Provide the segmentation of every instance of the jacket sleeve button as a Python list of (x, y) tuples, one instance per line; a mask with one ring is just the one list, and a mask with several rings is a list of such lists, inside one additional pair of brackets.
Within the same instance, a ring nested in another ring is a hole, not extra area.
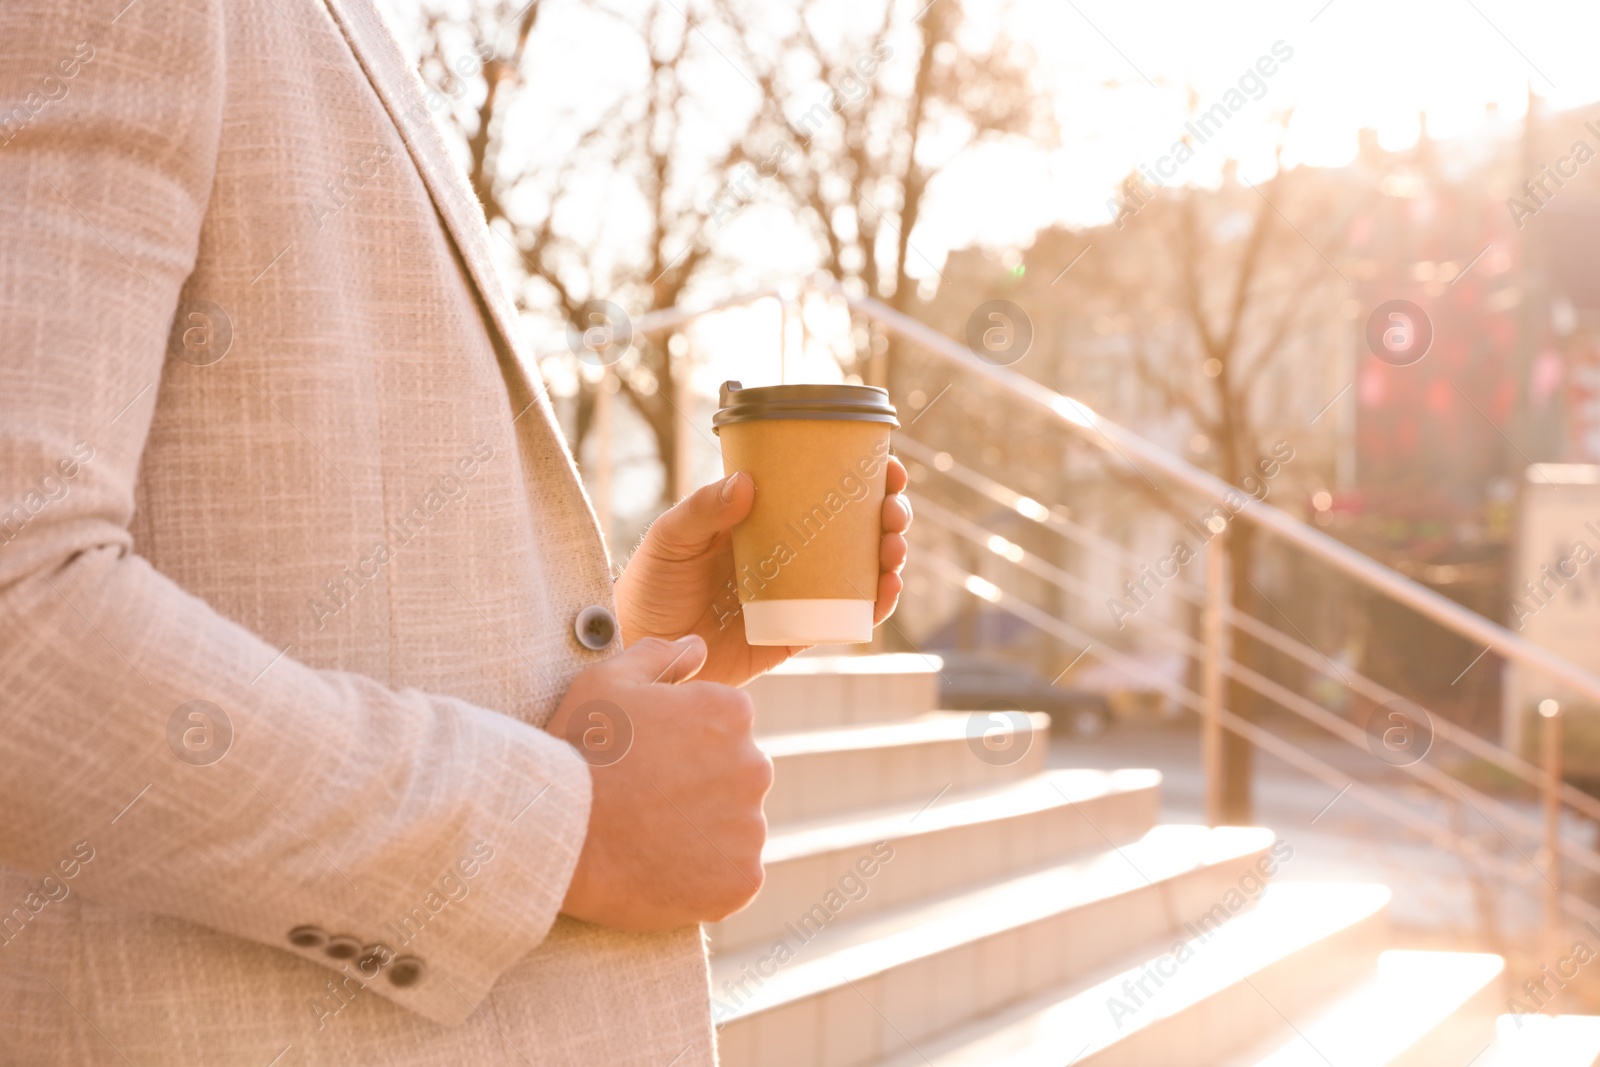
[(422, 959), (412, 956), (402, 956), (393, 960), (387, 971), (390, 983), (397, 987), (404, 988), (417, 984), (423, 977), (427, 967)]
[(354, 937), (347, 935), (339, 935), (328, 939), (323, 949), (325, 954), (331, 958), (341, 960), (353, 959), (362, 952), (362, 943)]
[(297, 927), (291, 930), (288, 935), (289, 943), (302, 948), (315, 948), (321, 946), (327, 942), (328, 936), (323, 930), (315, 926), (306, 925)]

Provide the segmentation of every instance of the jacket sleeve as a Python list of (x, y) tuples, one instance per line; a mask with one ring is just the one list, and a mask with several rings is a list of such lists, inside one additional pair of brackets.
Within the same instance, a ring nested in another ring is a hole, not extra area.
[[(0, 719), (0, 863), (61, 878), (71, 864), (75, 888), (104, 904), (173, 916), (284, 950), (346, 974), (359, 970), (371, 990), (446, 1026), (464, 1022), (508, 966), (541, 944), (556, 916), (588, 827), (589, 768), (570, 746), (515, 718), (442, 695), (390, 689), (365, 676), (307, 667), (188, 594), (138, 556), (129, 531), (141, 454), (156, 403), (179, 290), (193, 266), (215, 167), (226, 82), (224, 0), (6, 0), (0, 7)], [(291, 944), (290, 932), (307, 926), (337, 938), (333, 952), (309, 930)], [(428, 928), (409, 946), (396, 943), (427, 921)]]

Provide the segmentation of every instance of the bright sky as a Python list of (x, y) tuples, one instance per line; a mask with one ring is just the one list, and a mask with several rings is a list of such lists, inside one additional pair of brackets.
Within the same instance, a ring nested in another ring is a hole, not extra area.
[[(1600, 35), (1600, 4), (1570, 0), (1138, 0), (1014, 0), (1006, 28), (1037, 52), (1039, 87), (1053, 96), (1064, 147), (1054, 152), (999, 147), (957, 158), (931, 188), (910, 268), (928, 278), (950, 249), (971, 244), (1024, 245), (1037, 228), (1056, 222), (1093, 224), (1107, 219), (1106, 199), (1133, 165), (1153, 165), (1181, 134), (1190, 86), (1208, 108), (1277, 45), (1293, 54), (1250, 91), (1251, 101), (1174, 177), (1203, 183), (1214, 179), (1225, 158), (1238, 157), (1245, 177), (1262, 177), (1270, 168), (1278, 115), (1293, 107), (1288, 159), (1333, 166), (1353, 158), (1360, 128), (1373, 127), (1390, 149), (1414, 142), (1423, 112), (1434, 137), (1506, 136), (1525, 111), (1528, 85), (1558, 108), (1600, 100), (1600, 67), (1591, 52)], [(576, 116), (596, 115), (633, 77), (632, 47), (603, 60), (619, 39), (616, 22), (580, 0), (540, 0), (545, 4), (530, 65), (530, 91), (514, 124), (529, 156), (560, 156)], [(802, 246), (775, 241), (771, 218), (752, 217), (723, 235), (740, 251), (758, 249), (776, 276), (804, 270)], [(599, 182), (593, 182), (593, 235), (620, 238), (637, 224)], [(721, 58), (710, 58), (700, 77), (733, 108), (745, 106), (750, 85)], [(987, 35), (1006, 5), (990, 0), (966, 0), (967, 21), (975, 33)], [(404, 27), (413, 23), (416, 0), (380, 0)], [(660, 0), (607, 0), (607, 7), (634, 15)], [(862, 10), (850, 2), (844, 19)]]
[[(1250, 102), (1174, 178), (1212, 182), (1227, 158), (1238, 157), (1245, 177), (1267, 176), (1280, 114), (1294, 108), (1285, 156), (1291, 161), (1336, 166), (1355, 157), (1359, 129), (1374, 128), (1385, 147), (1400, 148), (1416, 141), (1423, 112), (1434, 138), (1512, 136), (1527, 107), (1528, 86), (1559, 109), (1600, 99), (1600, 67), (1589, 53), (1600, 34), (1600, 4), (1544, 0), (1352, 0), (1196, 2), (1183, 0), (1019, 0), (1009, 30), (1037, 50), (1039, 83), (1053, 94), (1064, 147), (1052, 153), (999, 147), (960, 159), (933, 185), (909, 270), (928, 278), (949, 250), (973, 244), (1026, 246), (1037, 228), (1053, 223), (1094, 224), (1107, 220), (1106, 198), (1133, 165), (1153, 166), (1183, 132), (1189, 87), (1198, 91), (1202, 110), (1217, 101), (1278, 44), (1291, 58), (1267, 65), (1276, 72), (1250, 88)], [(761, 338), (777, 333), (767, 308), (731, 327)], [(753, 219), (744, 236), (752, 243), (773, 232)], [(991, 5), (968, 3), (974, 19)], [(704, 377), (714, 381), (726, 368), (713, 366)]]
[(1038, 49), (1040, 78), (1054, 94), (1065, 148), (1048, 159), (1027, 159), (1015, 151), (964, 162), (939, 185), (919, 242), (929, 258), (970, 243), (1024, 243), (1039, 223), (1056, 219), (1087, 224), (1105, 221), (1109, 191), (1133, 164), (1153, 164), (1182, 131), (1188, 85), (1198, 90), (1203, 109), (1215, 101), (1280, 40), (1294, 53), (1266, 82), (1264, 93), (1232, 118), (1224, 134), (1211, 140), (1177, 177), (1207, 181), (1229, 155), (1239, 157), (1245, 177), (1268, 173), (1278, 113), (1294, 108), (1286, 154), (1291, 161), (1335, 166), (1354, 157), (1359, 129), (1374, 128), (1387, 148), (1414, 143), (1423, 112), (1435, 138), (1503, 134), (1525, 112), (1528, 87), (1560, 109), (1600, 99), (1600, 71), (1590, 44), (1600, 36), (1600, 4), (1567, 0), (1237, 0), (1224, 4), (1182, 0), (1021, 0), (1012, 31)]

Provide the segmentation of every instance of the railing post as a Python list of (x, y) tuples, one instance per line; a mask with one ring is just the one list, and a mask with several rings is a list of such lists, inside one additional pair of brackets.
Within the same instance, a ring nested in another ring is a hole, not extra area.
[(1545, 882), (1545, 917), (1546, 951), (1553, 960), (1561, 950), (1562, 908), (1560, 885), (1562, 876), (1559, 845), (1563, 767), (1563, 719), (1559, 702), (1546, 698), (1538, 707), (1542, 720), (1541, 738), (1542, 762), (1545, 775), (1543, 794), (1544, 822), (1544, 843), (1541, 866)]
[(1224, 621), (1227, 602), (1226, 577), (1226, 528), (1213, 537), (1206, 549), (1205, 572), (1205, 605), (1203, 613), (1204, 659), (1202, 665), (1202, 685), (1204, 705), (1202, 728), (1202, 757), (1207, 823), (1213, 827), (1223, 822), (1223, 729), (1221, 719), (1223, 700), (1223, 663), (1228, 654), (1227, 629)]

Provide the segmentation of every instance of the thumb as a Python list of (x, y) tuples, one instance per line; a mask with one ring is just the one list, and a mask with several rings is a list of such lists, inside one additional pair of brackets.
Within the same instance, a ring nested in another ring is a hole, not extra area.
[(723, 480), (703, 486), (661, 515), (651, 527), (646, 537), (646, 546), (668, 557), (691, 556), (704, 551), (714, 539), (745, 518), (753, 506), (755, 494), (754, 481), (748, 473), (736, 472)]
[(621, 653), (613, 657), (610, 663), (624, 678), (636, 684), (674, 684), (689, 680), (701, 669), (707, 657), (707, 649), (704, 639), (692, 634), (673, 641), (650, 637), (640, 639)]

